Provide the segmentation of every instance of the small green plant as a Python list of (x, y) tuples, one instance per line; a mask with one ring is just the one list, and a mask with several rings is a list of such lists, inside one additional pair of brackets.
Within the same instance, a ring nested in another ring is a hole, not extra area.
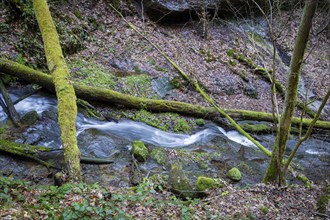
[(25, 60), (23, 56), (21, 55), (23, 54), (18, 54), (16, 57), (15, 61), (20, 64), (24, 65), (25, 64)]
[(187, 122), (184, 118), (179, 118), (176, 122), (176, 124), (174, 128), (174, 131), (179, 132), (189, 133), (191, 132), (191, 128)]
[(267, 214), (269, 212), (269, 208), (264, 206), (260, 207), (259, 209), (263, 214)]
[(0, 33), (4, 33), (8, 31), (9, 29), (9, 25), (6, 23), (0, 22)]
[(157, 65), (155, 66), (155, 70), (165, 73), (167, 72), (167, 69), (164, 68)]
[(205, 125), (205, 120), (203, 119), (196, 119), (195, 121), (196, 125), (201, 126)]
[(170, 82), (170, 83), (174, 88), (178, 89), (182, 87), (182, 83), (179, 77), (174, 77)]

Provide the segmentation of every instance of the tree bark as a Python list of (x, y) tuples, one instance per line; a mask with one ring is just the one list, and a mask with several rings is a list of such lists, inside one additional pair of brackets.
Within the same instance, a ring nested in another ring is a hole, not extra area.
[(11, 99), (9, 95), (7, 90), (4, 85), (2, 79), (0, 79), (0, 91), (3, 97), (3, 101), (0, 96), (1, 105), (4, 111), (12, 121), (14, 125), (20, 127), (21, 125), (20, 120), (20, 116), (17, 112)]
[[(140, 109), (142, 104), (147, 110), (157, 112), (173, 112), (186, 115), (190, 115), (198, 117), (213, 119), (213, 120), (219, 117), (218, 113), (214, 108), (195, 105), (181, 102), (164, 100), (150, 99), (136, 97), (114, 91), (110, 89), (98, 88), (83, 85), (75, 83), (73, 84), (77, 97), (87, 100), (96, 101), (101, 101), (104, 103), (108, 103), (120, 105), (130, 108)], [(54, 92), (54, 85), (51, 79), (51, 76), (12, 61), (0, 58), (0, 72), (17, 77), (25, 81), (39, 85), (47, 89), (52, 92)], [(228, 109), (224, 109), (225, 112), (232, 117), (237, 119), (248, 120), (273, 122), (273, 118), (271, 113), (262, 112), (245, 110)], [(314, 127), (322, 129), (330, 129), (330, 121), (317, 121)], [(304, 118), (302, 122), (304, 127), (308, 127), (313, 120)], [(292, 122), (294, 125), (299, 126), (301, 118), (293, 117)]]
[(81, 181), (80, 152), (77, 145), (76, 134), (76, 117), (77, 113), (76, 98), (73, 86), (69, 80), (69, 74), (70, 72), (67, 66), (61, 49), (58, 35), (49, 10), (46, 0), (34, 0), (34, 7), (37, 19), (42, 36), (44, 45), (48, 68), (52, 75), (52, 81), (54, 82), (58, 103), (58, 119), (61, 132), (61, 138), (64, 151), (64, 156), (67, 169), (70, 178), (75, 181)]
[(295, 107), (297, 100), (298, 86), (302, 64), (304, 57), (304, 53), (307, 46), (308, 39), (310, 30), (312, 25), (312, 21), (316, 8), (317, 4), (317, 0), (307, 0), (305, 5), (296, 40), (292, 58), (287, 82), (284, 105), (284, 110), (281, 116), (273, 151), (270, 162), (266, 171), (263, 181), (267, 183), (272, 182), (278, 181), (279, 185), (281, 185), (281, 179), (283, 179), (281, 176), (282, 163), (286, 146), (286, 144), (290, 130), (293, 115)]

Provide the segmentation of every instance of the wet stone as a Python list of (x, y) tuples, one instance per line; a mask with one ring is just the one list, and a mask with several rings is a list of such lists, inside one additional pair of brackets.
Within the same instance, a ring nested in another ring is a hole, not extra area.
[(160, 97), (160, 98), (164, 98), (168, 93), (170, 90), (174, 89), (174, 88), (170, 81), (169, 77), (160, 77), (152, 81), (152, 85), (154, 90)]
[(39, 118), (38, 113), (35, 111), (31, 111), (27, 113), (21, 118), (21, 123), (24, 125), (28, 126), (34, 124)]

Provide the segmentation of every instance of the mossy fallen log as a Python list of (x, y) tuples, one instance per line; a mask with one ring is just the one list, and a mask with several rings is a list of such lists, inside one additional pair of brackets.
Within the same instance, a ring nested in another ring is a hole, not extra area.
[[(36, 156), (35, 155), (41, 152), (48, 152), (55, 151), (59, 150), (57, 149), (55, 150), (47, 147), (41, 146), (35, 146), (26, 144), (22, 144), (0, 139), (0, 151), (19, 156), (25, 158), (33, 160), (47, 167), (48, 168), (53, 168), (60, 169), (53, 166), (49, 163), (40, 159)], [(101, 158), (97, 158), (82, 156), (80, 157), (80, 161), (81, 163), (90, 164), (108, 164), (113, 163), (113, 161), (108, 159)], [(60, 150), (62, 151), (64, 149), (58, 149)]]
[[(174, 101), (152, 99), (140, 98), (121, 93), (108, 89), (91, 87), (75, 83), (73, 84), (76, 94), (79, 98), (87, 100), (107, 102), (108, 103), (121, 105), (126, 107), (139, 109), (142, 107), (150, 111), (159, 112), (172, 112), (204, 118), (214, 119), (219, 117), (218, 111), (211, 107), (207, 107)], [(51, 76), (12, 61), (6, 59), (0, 58), (0, 72), (17, 77), (25, 81), (39, 85), (52, 92), (54, 92), (54, 86), (51, 79)], [(232, 117), (238, 119), (273, 122), (273, 117), (271, 113), (246, 110), (228, 109), (224, 109), (225, 112)], [(317, 121), (314, 127), (321, 129), (330, 129), (330, 121)], [(309, 126), (313, 119), (308, 119), (304, 118), (302, 121), (303, 128)], [(299, 126), (301, 118), (295, 117), (292, 120), (292, 125)]]
[(18, 156), (32, 160), (33, 160), (43, 165), (48, 168), (58, 168), (54, 167), (49, 163), (40, 159), (33, 155), (34, 154), (37, 152), (47, 152), (51, 150), (50, 148), (35, 146), (33, 146), (25, 144), (21, 144), (4, 140), (0, 139), (0, 151), (4, 151), (4, 152)]
[(47, 0), (34, 0), (33, 3), (35, 13), (42, 36), (48, 68), (51, 73), (55, 88), (58, 101), (58, 121), (60, 128), (61, 134), (60, 134), (64, 151), (64, 158), (67, 170), (69, 174), (69, 178), (75, 181), (81, 181), (80, 152), (77, 145), (76, 132), (76, 124), (77, 108), (75, 91), (70, 80), (69, 79), (70, 71), (65, 61), (60, 44), (59, 37), (47, 4)]

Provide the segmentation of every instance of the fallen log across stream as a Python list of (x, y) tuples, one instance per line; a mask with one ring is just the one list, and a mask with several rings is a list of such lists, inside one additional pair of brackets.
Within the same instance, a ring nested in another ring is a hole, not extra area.
[[(75, 90), (77, 97), (86, 100), (106, 102), (112, 104), (122, 105), (124, 107), (140, 109), (142, 107), (150, 111), (157, 112), (172, 112), (181, 114), (207, 118), (214, 120), (220, 117), (216, 109), (212, 107), (207, 107), (175, 101), (151, 99), (136, 97), (111, 90), (112, 89), (98, 88), (92, 87), (76, 83), (74, 83), (73, 86)], [(54, 85), (50, 75), (44, 73), (6, 59), (0, 58), (0, 72), (17, 77), (25, 81), (39, 85), (48, 90), (54, 93)], [(236, 119), (247, 120), (260, 121), (273, 122), (273, 117), (271, 113), (246, 110), (230, 109), (223, 109), (229, 116)], [(322, 121), (318, 120), (314, 127), (320, 129), (330, 130), (330, 121)], [(302, 123), (303, 127), (308, 127), (312, 121), (312, 119), (303, 118)], [(292, 124), (298, 127), (301, 122), (300, 118), (294, 117), (292, 120)]]
[[(0, 139), (0, 151), (6, 152), (6, 153), (14, 155), (35, 161), (42, 165), (46, 166), (48, 168), (52, 168), (60, 170), (60, 168), (58, 168), (47, 162), (41, 159), (36, 155), (43, 152), (60, 151), (58, 150), (63, 151), (63, 149), (52, 149), (47, 147), (41, 146), (35, 146), (26, 144), (22, 144)], [(97, 158), (81, 156), (80, 158), (80, 162), (82, 163), (89, 164), (109, 164), (114, 162), (111, 160), (106, 159), (102, 158)]]

